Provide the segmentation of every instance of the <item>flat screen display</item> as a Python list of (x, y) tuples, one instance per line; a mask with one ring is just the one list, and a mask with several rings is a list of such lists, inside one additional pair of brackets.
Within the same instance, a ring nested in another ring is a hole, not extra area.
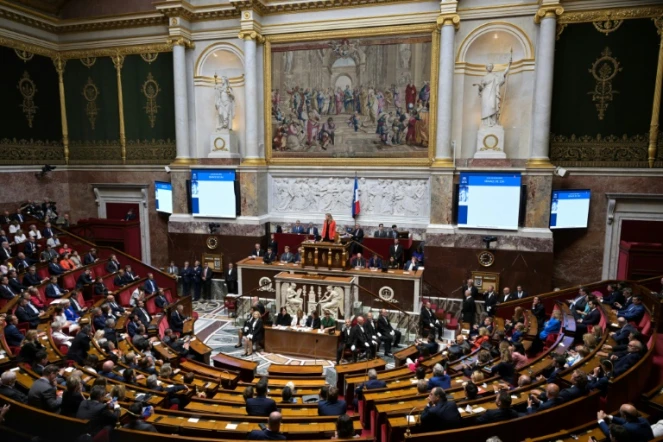
[(192, 216), (223, 218), (235, 218), (236, 214), (235, 171), (223, 170), (197, 169), (192, 170), (190, 185), (191, 197)]
[(514, 230), (518, 229), (521, 194), (521, 173), (489, 172), (463, 172), (460, 176), (460, 181), (458, 193), (458, 216), (457, 223), (459, 227), (489, 229)]
[(172, 184), (167, 182), (155, 181), (155, 191), (156, 211), (165, 213), (172, 214), (173, 201), (172, 192)]
[(587, 228), (591, 193), (591, 191), (586, 189), (580, 190), (553, 190), (552, 194), (550, 224), (550, 229), (583, 228)]

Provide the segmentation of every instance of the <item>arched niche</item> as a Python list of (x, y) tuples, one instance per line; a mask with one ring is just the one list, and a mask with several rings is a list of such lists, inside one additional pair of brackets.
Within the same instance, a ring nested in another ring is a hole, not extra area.
[(244, 55), (240, 48), (230, 43), (224, 42), (218, 42), (207, 47), (200, 55), (194, 68), (194, 76), (197, 78), (213, 78), (216, 73), (219, 77), (226, 76), (229, 78), (240, 78), (244, 73)]

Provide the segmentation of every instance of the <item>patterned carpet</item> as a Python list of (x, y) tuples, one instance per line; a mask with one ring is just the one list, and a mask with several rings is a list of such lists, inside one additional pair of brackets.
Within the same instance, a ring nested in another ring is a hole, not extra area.
[[(221, 352), (241, 359), (244, 352), (243, 348), (234, 348), (238, 341), (237, 332), (241, 319), (230, 318), (227, 311), (224, 307), (222, 301), (211, 301), (206, 303), (198, 302), (193, 302), (193, 308), (200, 315), (195, 324), (195, 334), (212, 349), (212, 357)], [(336, 382), (335, 362), (321, 359), (316, 360), (303, 357), (269, 353), (258, 351), (245, 359), (257, 362), (258, 366), (257, 370), (258, 374), (266, 374), (271, 363), (291, 365), (311, 365), (315, 364), (323, 366), (327, 382), (333, 386)], [(385, 358), (382, 352), (377, 355), (387, 361), (387, 368), (394, 368), (393, 356)]]

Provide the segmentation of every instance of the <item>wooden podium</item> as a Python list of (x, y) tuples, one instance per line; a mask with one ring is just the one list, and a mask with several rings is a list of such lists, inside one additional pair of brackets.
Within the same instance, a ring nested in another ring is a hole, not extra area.
[(301, 262), (302, 268), (310, 268), (342, 271), (349, 268), (349, 256), (350, 243), (346, 244), (327, 242), (316, 242), (304, 241), (301, 245), (304, 249), (304, 255)]

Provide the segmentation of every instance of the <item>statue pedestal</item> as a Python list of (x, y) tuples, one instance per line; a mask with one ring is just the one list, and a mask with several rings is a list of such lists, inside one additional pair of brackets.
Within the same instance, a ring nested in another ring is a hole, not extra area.
[(498, 125), (491, 127), (481, 126), (478, 131), (477, 136), (477, 148), (473, 158), (492, 159), (506, 159), (506, 155), (504, 152), (504, 130), (502, 126)]
[(210, 136), (210, 153), (208, 154), (208, 158), (239, 158), (237, 136), (235, 132), (227, 129), (219, 129)]

